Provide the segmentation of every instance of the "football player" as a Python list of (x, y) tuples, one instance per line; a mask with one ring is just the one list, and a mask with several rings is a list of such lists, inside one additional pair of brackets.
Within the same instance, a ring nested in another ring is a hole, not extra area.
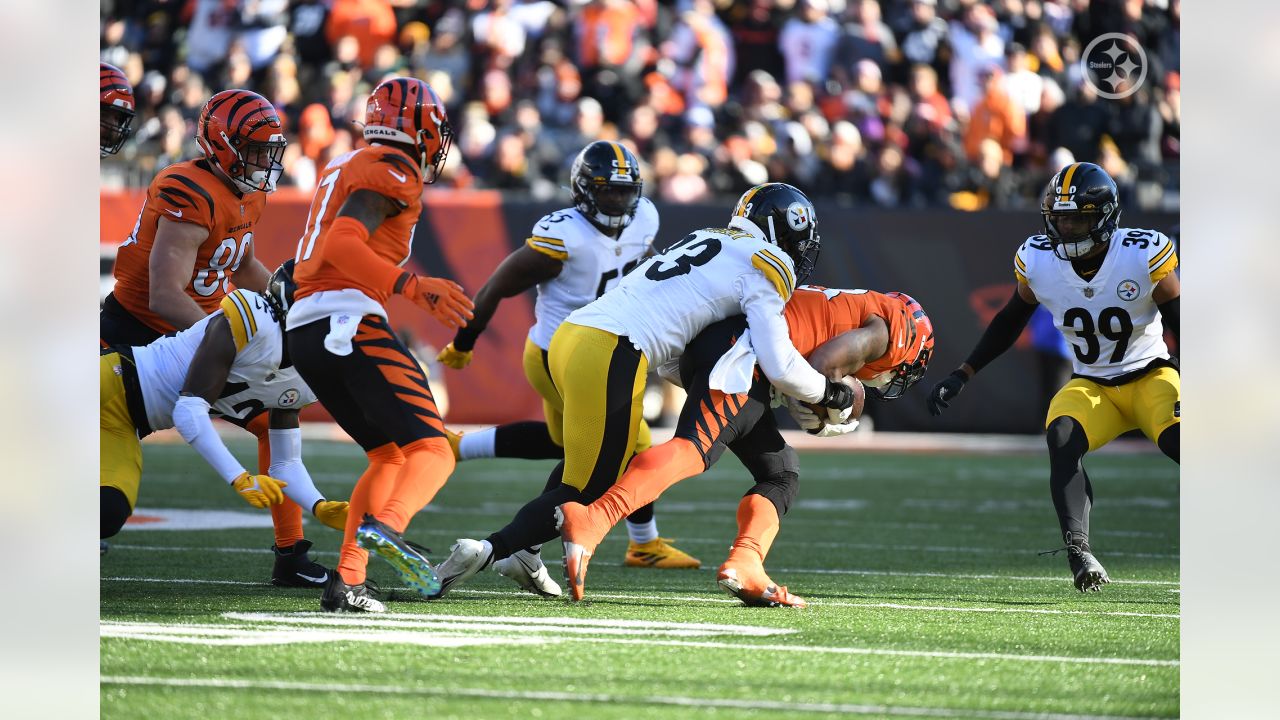
[(339, 425), (364, 449), (370, 462), (354, 489), (338, 567), (326, 586), (320, 606), (327, 611), (384, 611), (366, 583), (367, 546), (382, 555), (408, 585), (427, 595), (439, 587), (434, 571), (419, 551), (400, 537), (413, 515), (427, 505), (451, 473), (455, 462), (425, 373), (389, 326), (385, 304), (393, 294), (403, 295), (450, 328), (465, 326), (473, 305), (457, 283), (403, 271), (421, 211), (424, 184), (435, 182), (446, 160), (453, 135), (442, 101), (424, 81), (400, 76), (379, 83), (368, 100), (363, 136), (369, 145), (334, 158), (321, 173), (306, 226), (296, 250), (297, 299), (288, 316), (287, 344), (298, 370)]
[(1081, 461), (1087, 452), (1098, 449), (1127, 430), (1140, 429), (1166, 456), (1179, 463), (1180, 374), (1163, 338), (1166, 328), (1178, 339), (1180, 286), (1176, 251), (1168, 237), (1155, 230), (1119, 227), (1120, 209), (1115, 181), (1100, 167), (1090, 163), (1072, 163), (1053, 176), (1040, 204), (1046, 234), (1032, 236), (1021, 245), (1014, 258), (1015, 291), (1004, 308), (995, 316), (964, 363), (933, 388), (927, 405), (934, 416), (944, 411), (974, 375), (1013, 345), (1039, 303), (1044, 305), (1073, 346), (1073, 378), (1053, 396), (1046, 418), (1051, 490), (1075, 586), (1080, 592), (1097, 591), (1110, 581), (1107, 572), (1091, 551), (1088, 520), (1094, 492)]
[[(715, 323), (697, 336), (679, 359), (678, 381), (688, 392), (673, 439), (637, 455), (617, 483), (589, 506), (574, 501), (562, 505), (555, 511), (565, 550), (565, 569), (574, 601), (583, 599), (587, 566), (599, 543), (620, 517), (634, 507), (652, 501), (673, 484), (709, 469), (727, 448), (737, 455), (756, 481), (737, 507), (738, 535), (717, 574), (717, 584), (749, 605), (805, 607), (805, 601), (769, 579), (762, 564), (778, 531), (780, 520), (798, 491), (798, 461), (795, 451), (783, 441), (770, 408), (770, 383), (755, 371), (754, 335), (748, 334), (746, 318), (738, 316)], [(852, 374), (867, 386), (869, 394), (883, 400), (896, 399), (923, 377), (934, 347), (933, 326), (921, 306), (905, 293), (799, 287), (788, 303), (784, 314), (793, 344), (815, 369), (833, 380)], [(829, 424), (809, 407), (789, 396), (788, 407), (802, 427), (821, 437), (843, 434), (857, 428), (857, 420)], [(673, 368), (663, 367), (663, 376), (669, 376)]]
[[(111, 488), (128, 500), (126, 505), (102, 505), (100, 537), (112, 537), (121, 529), (136, 504), (142, 469), (139, 439), (157, 430), (175, 427), (183, 437), (241, 497), (257, 508), (279, 505), (286, 496), (311, 511), (322, 523), (341, 530), (346, 520), (347, 502), (327, 501), (315, 487), (301, 459), (300, 409), (316, 399), (284, 353), (282, 325), (292, 292), (291, 261), (275, 272), (265, 295), (239, 289), (221, 299), (219, 309), (188, 328), (144, 346), (117, 346), (103, 350), (100, 360), (100, 488)], [(259, 410), (267, 411), (272, 462), (268, 473), (249, 474), (226, 448), (211, 423), (210, 415), (237, 419)], [(324, 583), (325, 568), (317, 567), (311, 581)], [(298, 550), (305, 553), (311, 542), (300, 539)]]
[[(440, 363), (461, 370), (472, 360), (475, 344), (501, 300), (537, 287), (536, 320), (526, 339), (523, 362), (526, 379), (542, 399), (545, 422), (517, 422), (450, 438), (459, 460), (493, 457), (516, 457), (532, 459), (564, 459), (563, 407), (548, 372), (547, 353), (553, 333), (570, 313), (604, 294), (646, 257), (660, 224), (654, 203), (643, 197), (639, 163), (631, 151), (614, 141), (596, 141), (583, 148), (572, 165), (570, 187), (574, 205), (548, 214), (537, 222), (523, 246), (509, 255), (475, 296), (475, 317), (438, 356)], [(628, 518), (629, 546), (623, 563), (632, 567), (697, 568), (701, 563), (659, 536), (652, 507), (645, 506)], [(547, 574), (539, 559), (522, 550), (495, 565), (497, 571), (527, 586)], [(641, 419), (635, 449), (637, 453), (651, 446), (649, 426)]]
[(553, 334), (546, 362), (563, 410), (565, 459), (552, 474), (562, 480), (524, 506), (507, 526), (483, 540), (460, 539), (438, 570), (442, 596), (451, 586), (516, 551), (555, 538), (554, 508), (569, 501), (591, 502), (616, 481), (634, 451), (639, 425), (643, 389), (649, 366), (659, 367), (680, 355), (697, 334), (710, 325), (731, 315), (745, 314), (762, 370), (783, 392), (847, 416), (853, 400), (850, 387), (829, 380), (808, 365), (790, 341), (782, 312), (797, 283), (811, 274), (820, 246), (812, 202), (796, 188), (780, 182), (753, 187), (741, 197), (726, 228), (699, 229), (627, 274), (616, 288), (571, 314)]
[(114, 66), (101, 61), (100, 66), (100, 148), (101, 158), (119, 152), (130, 133), (136, 115), (134, 94), (131, 86), (123, 72)]
[[(196, 138), (204, 157), (169, 165), (151, 183), (134, 229), (119, 248), (114, 269), (116, 286), (105, 300), (100, 313), (100, 342), (102, 346), (143, 346), (168, 333), (190, 327), (218, 308), (234, 282), (236, 287), (263, 293), (271, 273), (255, 258), (254, 231), (270, 193), (280, 177), (286, 141), (278, 114), (267, 100), (256, 93), (235, 89), (212, 95), (200, 112)], [(303, 548), (302, 508), (290, 500), (272, 507), (275, 561), (273, 582), (283, 586), (320, 587), (306, 578), (327, 576), (327, 570), (310, 560)], [(265, 474), (271, 464), (268, 416), (261, 412), (227, 418), (254, 433), (259, 445), (258, 473)], [(102, 502), (118, 512), (126, 498), (104, 487)]]

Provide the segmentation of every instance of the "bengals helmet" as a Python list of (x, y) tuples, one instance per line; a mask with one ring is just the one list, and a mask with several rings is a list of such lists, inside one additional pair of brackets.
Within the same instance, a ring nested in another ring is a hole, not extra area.
[(1072, 163), (1055, 174), (1044, 191), (1041, 208), (1045, 229), (1055, 255), (1064, 260), (1079, 258), (1106, 244), (1118, 226), (1121, 210), (1118, 201), (1118, 186), (1105, 170), (1093, 163)]
[(591, 222), (602, 229), (613, 230), (624, 228), (633, 220), (640, 198), (643, 185), (638, 161), (631, 151), (619, 143), (608, 141), (598, 141), (588, 144), (577, 156), (571, 168), (571, 193), (575, 208)]
[[(363, 136), (366, 141), (399, 143), (409, 146), (418, 154), (425, 184), (431, 184), (437, 180), (444, 166), (453, 137), (453, 133), (444, 104), (437, 94), (427, 83), (413, 77), (399, 77), (385, 80), (375, 88), (368, 100)], [(426, 173), (430, 166), (432, 173)]]
[(131, 132), (131, 126), (136, 115), (134, 94), (131, 86), (123, 72), (114, 66), (104, 62), (100, 64), (100, 149), (102, 157), (117, 153)]
[(199, 117), (196, 139), (207, 159), (219, 168), (244, 192), (273, 192), (283, 171), (282, 158), (287, 144), (280, 119), (271, 103), (256, 93), (239, 88), (216, 93), (204, 106)]
[(274, 271), (270, 277), (264, 295), (267, 303), (276, 319), (282, 323), (284, 322), (289, 309), (292, 305), (297, 286), (294, 277), (295, 260), (290, 258)]
[(766, 240), (776, 245), (791, 257), (795, 265), (796, 285), (803, 284), (814, 269), (819, 255), (821, 241), (816, 229), (818, 223), (812, 202), (800, 190), (786, 183), (773, 182), (755, 186), (743, 194), (733, 212), (733, 218), (742, 218), (754, 224), (764, 233)]
[(903, 305), (903, 313), (908, 316), (907, 330), (904, 345), (914, 350), (914, 360), (901, 363), (897, 366), (864, 383), (869, 393), (881, 400), (891, 400), (902, 396), (907, 390), (924, 376), (934, 348), (934, 334), (931, 322), (921, 305), (909, 295), (899, 292), (888, 292), (885, 296), (900, 301)]

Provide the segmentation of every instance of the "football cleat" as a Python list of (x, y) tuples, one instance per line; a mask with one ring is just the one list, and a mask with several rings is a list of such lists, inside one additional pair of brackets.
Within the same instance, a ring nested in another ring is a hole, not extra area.
[(307, 540), (300, 540), (287, 548), (271, 547), (275, 557), (271, 581), (272, 584), (281, 587), (298, 587), (321, 588), (326, 586), (331, 574), (328, 569), (310, 559), (307, 554), (313, 543)]
[(327, 612), (360, 612), (381, 613), (386, 611), (386, 606), (372, 595), (378, 591), (371, 580), (359, 585), (348, 585), (341, 578), (336, 570), (325, 585), (321, 600), (321, 609)]
[(451, 450), (455, 461), (461, 461), (460, 442), (463, 433), (459, 432), (454, 432), (445, 427), (444, 433)]
[(451, 553), (446, 560), (437, 567), (436, 571), (439, 578), (439, 589), (428, 599), (438, 599), (446, 595), (453, 586), (464, 581), (486, 566), (492, 555), (492, 548), (487, 542), (469, 539), (459, 539), (451, 548)]
[(375, 519), (372, 515), (366, 514), (356, 533), (356, 538), (359, 545), (383, 558), (396, 572), (406, 585), (424, 597), (428, 598), (439, 592), (441, 584), (436, 572), (421, 552), (390, 527)]
[(1081, 592), (1099, 592), (1102, 585), (1110, 583), (1109, 577), (1105, 569), (1091, 552), (1087, 541), (1073, 543), (1070, 534), (1068, 534), (1067, 556), (1073, 576), (1075, 587)]
[(719, 569), (717, 575), (717, 583), (725, 591), (741, 600), (745, 605), (755, 607), (785, 607), (804, 608), (808, 605), (805, 600), (788, 592), (786, 586), (778, 586), (770, 580), (761, 567), (742, 567), (725, 562)]
[(495, 562), (493, 566), (497, 573), (514, 581), (527, 592), (544, 597), (559, 597), (562, 593), (561, 587), (551, 578), (539, 554), (528, 550), (520, 550), (508, 557)]
[(348, 516), (349, 503), (345, 501), (333, 501), (323, 500), (317, 502), (313, 510), (314, 516), (323, 524), (340, 532), (344, 531)]
[(624, 561), (625, 566), (636, 567), (647, 567), (665, 569), (698, 569), (701, 565), (700, 560), (687, 554), (670, 544), (673, 540), (666, 538), (659, 538), (645, 543), (630, 542)]
[(572, 600), (582, 601), (585, 591), (585, 577), (590, 558), (608, 530), (593, 523), (587, 507), (578, 502), (568, 502), (557, 507), (555, 511), (556, 528), (561, 533), (565, 557), (565, 576), (570, 588)]

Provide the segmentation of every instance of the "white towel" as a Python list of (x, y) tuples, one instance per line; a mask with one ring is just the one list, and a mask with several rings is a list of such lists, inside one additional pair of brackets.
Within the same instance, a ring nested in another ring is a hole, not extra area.
[(353, 350), (351, 342), (358, 329), (362, 316), (345, 313), (336, 313), (330, 316), (330, 332), (325, 336), (324, 347), (330, 352), (339, 356), (345, 356), (351, 354)]
[(751, 387), (756, 360), (756, 355), (750, 341), (750, 330), (746, 329), (732, 346), (717, 362), (710, 373), (709, 382), (710, 389), (719, 390), (727, 394), (746, 393)]

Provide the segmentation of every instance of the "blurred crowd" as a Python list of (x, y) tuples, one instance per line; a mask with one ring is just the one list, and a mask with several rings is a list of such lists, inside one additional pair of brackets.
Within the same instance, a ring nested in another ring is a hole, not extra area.
[[(1071, 161), (1096, 161), (1117, 179), (1127, 206), (1170, 209), (1178, 207), (1180, 0), (481, 0), (102, 0), (101, 59), (122, 68), (135, 87), (139, 114), (134, 136), (119, 155), (102, 161), (105, 184), (144, 185), (167, 163), (197, 155), (193, 125), (207, 96), (230, 87), (252, 88), (276, 104), (288, 128), (284, 183), (310, 189), (326, 161), (362, 143), (357, 127), (368, 92), (384, 77), (407, 73), (428, 81), (446, 103), (457, 138), (440, 185), (466, 188), (495, 188), (544, 200), (564, 194), (572, 156), (591, 139), (616, 139), (632, 147), (646, 165), (646, 194), (674, 203), (735, 196), (765, 179), (792, 182), (812, 196), (854, 205), (889, 207), (1017, 208), (1034, 206), (1048, 176)], [(1145, 83), (1123, 100), (1102, 100), (1080, 70), (1081, 49), (1103, 32), (1122, 32), (1142, 44), (1148, 63)]]

